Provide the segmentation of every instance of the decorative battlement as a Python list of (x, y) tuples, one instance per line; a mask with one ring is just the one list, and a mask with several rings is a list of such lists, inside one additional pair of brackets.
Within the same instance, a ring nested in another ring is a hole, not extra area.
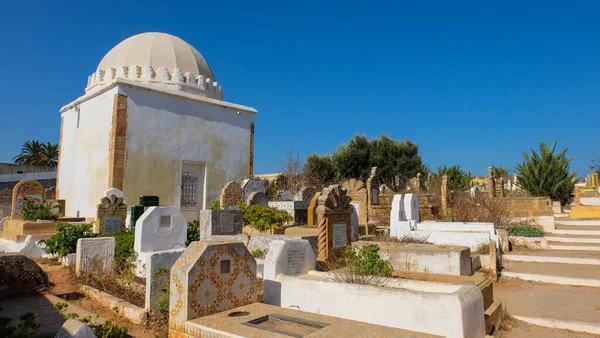
[(190, 93), (196, 94), (215, 99), (223, 100), (223, 91), (220, 85), (215, 81), (202, 75), (197, 75), (190, 72), (182, 73), (180, 69), (176, 68), (169, 70), (164, 67), (160, 67), (156, 70), (149, 65), (137, 66), (139, 65), (134, 65), (126, 67), (109, 68), (105, 70), (99, 70), (89, 76), (86, 89), (86, 93), (111, 83), (118, 78), (122, 78), (147, 83), (160, 85), (165, 88), (176, 89)]

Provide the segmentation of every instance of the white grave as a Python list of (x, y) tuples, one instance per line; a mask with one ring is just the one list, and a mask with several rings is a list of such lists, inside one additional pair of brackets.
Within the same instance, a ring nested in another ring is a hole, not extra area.
[(105, 237), (103, 238), (81, 238), (77, 240), (76, 255), (75, 270), (77, 274), (84, 273), (89, 273), (93, 271), (104, 271), (112, 269), (112, 267), (115, 255), (115, 237)]

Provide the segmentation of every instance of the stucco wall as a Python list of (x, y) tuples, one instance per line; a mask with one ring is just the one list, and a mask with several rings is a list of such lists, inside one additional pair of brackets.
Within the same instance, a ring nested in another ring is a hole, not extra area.
[(181, 183), (180, 175), (183, 161), (206, 163), (206, 182), (204, 194), (204, 208), (208, 207), (219, 198), (220, 191), (227, 181), (232, 180), (240, 181), (248, 176), (250, 160), (250, 126), (254, 119), (254, 114), (243, 112), (237, 114), (238, 110), (175, 97), (167, 94), (143, 90), (125, 86), (119, 86), (119, 92), (128, 96), (128, 117), (127, 155), (124, 182), (124, 194), (127, 202), (136, 202), (140, 195), (155, 195), (160, 197), (160, 204), (179, 207)]
[[(66, 200), (66, 216), (76, 216), (78, 210), (81, 217), (96, 217), (96, 206), (104, 195), (104, 191), (108, 189), (108, 170), (109, 140), (112, 119), (114, 96), (116, 87), (102, 94), (77, 106), (63, 112), (62, 116), (64, 120), (62, 138), (60, 144), (60, 169), (58, 173), (58, 198)], [(77, 109), (79, 109), (79, 128), (77, 124), (78, 116)]]

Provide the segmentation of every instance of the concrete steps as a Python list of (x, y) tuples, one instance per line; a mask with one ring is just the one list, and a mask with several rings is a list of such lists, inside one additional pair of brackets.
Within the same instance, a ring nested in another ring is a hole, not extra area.
[(557, 234), (547, 234), (543, 237), (550, 242), (559, 243), (557, 242), (564, 243), (579, 243), (600, 244), (600, 236), (594, 235), (576, 235), (578, 234), (573, 235), (567, 234), (563, 235)]
[(547, 263), (542, 264), (535, 262), (511, 262), (505, 262), (501, 276), (519, 278), (525, 280), (546, 283), (580, 286), (600, 287), (600, 269), (596, 267), (587, 265), (577, 264)]
[(556, 250), (579, 251), (600, 251), (600, 244), (589, 243), (571, 243), (559, 242), (549, 241), (548, 243), (551, 250)]
[(592, 225), (588, 226), (576, 225), (564, 225), (556, 224), (554, 230), (550, 232), (550, 234), (559, 235), (568, 235), (587, 236), (591, 235), (592, 236), (600, 236), (600, 226)]
[(580, 250), (582, 251), (554, 250), (542, 250), (540, 251), (522, 251), (512, 252), (503, 256), (503, 261), (527, 262), (550, 263), (574, 264), (591, 265), (600, 265), (600, 253), (592, 251)]

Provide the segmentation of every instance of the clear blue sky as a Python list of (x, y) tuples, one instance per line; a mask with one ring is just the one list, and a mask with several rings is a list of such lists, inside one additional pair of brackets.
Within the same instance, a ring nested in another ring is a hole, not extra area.
[(104, 55), (124, 37), (147, 31), (158, 31), (177, 35), (197, 48), (206, 58), (224, 89), (226, 101), (252, 106), (259, 110), (256, 122), (255, 160), (257, 173), (278, 172), (287, 150), (297, 150), (302, 157), (312, 153), (328, 153), (358, 132), (373, 137), (385, 133), (396, 139), (409, 139), (419, 144), (424, 160), (432, 166), (458, 164), (474, 173), (483, 173), (491, 163), (511, 168), (521, 159), (520, 153), (538, 145), (541, 140), (558, 141), (559, 148), (568, 147), (578, 174), (584, 176), (600, 141), (600, 19), (600, 1), (549, 1), (485, 4), (481, 2), (371, 1), (143, 1), (38, 1), (5, 1), (0, 12), (0, 100), (1, 124), (0, 161), (9, 162), (26, 139), (59, 142), (60, 107), (83, 94), (87, 79)]

